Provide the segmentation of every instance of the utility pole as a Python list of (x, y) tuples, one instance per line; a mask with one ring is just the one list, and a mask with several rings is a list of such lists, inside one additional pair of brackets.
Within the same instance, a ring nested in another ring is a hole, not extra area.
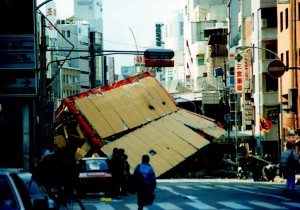
[(46, 42), (46, 36), (45, 34), (46, 22), (45, 18), (42, 14), (41, 19), (41, 34), (40, 55), (40, 70), (39, 74), (40, 76), (40, 80), (39, 82), (40, 86), (39, 91), (40, 89), (39, 96), (39, 118), (40, 132), (39, 143), (39, 147), (46, 145), (46, 104), (47, 100), (46, 81), (46, 47), (47, 49)]

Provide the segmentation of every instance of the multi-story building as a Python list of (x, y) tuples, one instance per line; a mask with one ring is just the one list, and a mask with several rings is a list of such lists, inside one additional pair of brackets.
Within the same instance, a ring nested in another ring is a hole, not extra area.
[(184, 75), (184, 71), (183, 56), (184, 58), (183, 43), (183, 14), (182, 9), (169, 14), (164, 18), (163, 25), (163, 43), (164, 48), (174, 50), (174, 67), (166, 67), (161, 70), (163, 70), (162, 74), (164, 74), (164, 81), (161, 82), (167, 90), (171, 93), (180, 93), (185, 92)]
[[(189, 82), (192, 92), (201, 92), (202, 114), (213, 118), (227, 124), (228, 134), (228, 140), (235, 139), (234, 143), (238, 146), (242, 143), (247, 144), (247, 148), (254, 153), (267, 153), (278, 154), (279, 150), (278, 120), (279, 104), (277, 95), (278, 87), (277, 79), (272, 77), (268, 73), (268, 63), (276, 58), (277, 48), (277, 21), (273, 21), (277, 14), (277, 1), (237, 1), (231, 0), (223, 1), (187, 0), (184, 13), (184, 52), (185, 82)], [(260, 122), (261, 117), (273, 122), (271, 129), (267, 132), (261, 131)], [(238, 78), (237, 63), (243, 67), (241, 78)], [(229, 107), (231, 113), (228, 117)]]
[(283, 75), (279, 80), (279, 93), (278, 97), (281, 104), (282, 110), (280, 120), (282, 120), (281, 127), (281, 133), (282, 143), (285, 141), (295, 141), (299, 140), (299, 113), (298, 111), (300, 107), (299, 99), (299, 95), (298, 85), (300, 81), (298, 76), (299, 64), (299, 58), (300, 40), (299, 36), (300, 22), (299, 24), (300, 16), (300, 0), (282, 1), (278, 1), (277, 8), (277, 18), (278, 26), (277, 30), (278, 38), (278, 54), (279, 58), (285, 65), (287, 69)]
[[(88, 37), (93, 37), (90, 41), (89, 49), (92, 51), (103, 51), (103, 9), (102, 0), (74, 0), (74, 14), (75, 20), (82, 21), (86, 21), (90, 27), (90, 31), (91, 35)], [(95, 53), (91, 58), (91, 80), (92, 88), (100, 86), (105, 85), (104, 79), (106, 74), (104, 66), (104, 56), (96, 56), (102, 53)]]
[[(251, 39), (252, 53), (253, 79), (254, 89), (252, 90), (254, 103), (254, 137), (256, 140), (258, 153), (263, 153), (275, 154), (279, 151), (278, 146), (278, 105), (278, 83), (277, 79), (270, 76), (268, 72), (268, 65), (270, 61), (277, 58), (276, 54), (277, 52), (277, 21), (274, 21), (274, 17), (277, 17), (277, 0), (265, 1), (251, 1), (251, 14), (252, 28)], [(269, 132), (263, 132), (260, 128), (260, 118), (262, 117), (273, 122)]]
[[(227, 41), (228, 26), (227, 25), (227, 5), (228, 1), (220, 0), (216, 1), (196, 0), (192, 1), (186, 0), (184, 11), (184, 82), (191, 90), (192, 97), (188, 99), (192, 101), (201, 98), (201, 113), (225, 124), (224, 115), (228, 114), (228, 111), (222, 102), (220, 103), (222, 92), (225, 86), (225, 70), (228, 58)], [(219, 113), (215, 111), (219, 109)]]
[(52, 49), (47, 54), (47, 76), (49, 79), (52, 90), (50, 99), (54, 101), (55, 107), (59, 105), (62, 98), (79, 93), (80, 92), (86, 91), (91, 88), (90, 82), (90, 78), (89, 49), (89, 26), (83, 21), (73, 21), (72, 18), (64, 20), (57, 20), (55, 2), (52, 2), (46, 5), (46, 15), (48, 19), (46, 22), (47, 27), (46, 34), (49, 45), (49, 49)]
[(88, 50), (89, 42), (88, 38), (89, 32), (89, 26), (85, 24), (78, 24), (75, 22), (69, 22), (59, 21), (57, 27), (61, 34), (61, 36), (58, 36), (59, 49), (64, 51), (58, 51), (58, 56), (67, 58), (67, 59), (63, 66), (63, 70), (58, 73), (59, 83), (62, 87), (61, 91), (61, 98), (63, 98), (80, 92), (87, 91), (90, 87), (90, 81), (89, 54)]

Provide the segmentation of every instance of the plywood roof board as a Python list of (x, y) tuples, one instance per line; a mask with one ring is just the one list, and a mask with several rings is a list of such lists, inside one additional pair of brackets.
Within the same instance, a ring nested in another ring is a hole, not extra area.
[(89, 96), (91, 101), (93, 102), (98, 109), (99, 111), (100, 109), (103, 116), (108, 123), (113, 129), (116, 132), (114, 133), (118, 133), (128, 129), (126, 125), (123, 122), (120, 117), (110, 104), (106, 97), (99, 94), (97, 95), (93, 95)]
[(94, 129), (95, 129), (99, 136), (104, 136), (102, 137), (110, 136), (114, 134), (114, 130), (112, 128), (108, 123), (103, 116), (101, 112), (99, 112), (99, 111), (88, 97), (84, 97), (86, 98), (82, 98), (75, 100), (75, 103), (79, 111), (83, 114), (86, 119)]
[(160, 117), (160, 116), (153, 108), (152, 111), (149, 107), (150, 105), (154, 107), (155, 105), (148, 99), (151, 98), (151, 97), (147, 91), (145, 91), (144, 87), (138, 84), (137, 84), (123, 89), (126, 91), (131, 95), (133, 99), (133, 103), (134, 103), (137, 109), (140, 109), (140, 112), (146, 116), (146, 119), (147, 121), (151, 121)]
[(222, 135), (226, 134), (226, 130), (218, 126), (213, 122), (198, 116), (187, 111), (182, 109), (171, 115), (173, 117), (179, 121), (180, 121), (183, 123), (185, 123), (202, 131), (207, 134), (216, 138), (220, 138)]
[[(192, 145), (196, 148), (198, 149), (201, 148), (209, 143), (209, 141), (204, 138), (191, 129), (182, 124), (171, 117), (166, 117), (160, 120), (162, 121), (164, 126), (168, 128), (170, 130), (174, 132), (188, 143)], [(173, 114), (169, 115), (172, 116)]]
[(148, 77), (141, 80), (142, 85), (144, 85), (146, 90), (147, 90), (152, 97), (160, 104), (165, 113), (166, 114), (171, 113), (178, 110), (178, 109), (175, 104), (171, 99), (169, 94), (163, 88), (154, 78)]
[[(189, 139), (185, 139), (180, 137), (177, 132), (177, 128), (175, 127), (166, 127), (165, 123), (162, 121), (160, 121), (153, 125), (156, 126), (156, 129), (163, 128), (164, 130), (164, 134), (167, 138), (166, 139), (168, 146), (174, 150), (178, 153), (179, 153), (185, 158), (189, 157), (189, 156), (197, 151), (197, 148), (193, 145), (188, 142), (190, 141)], [(179, 125), (177, 126), (183, 126), (181, 125), (177, 124)], [(190, 128), (185, 128), (188, 129)]]
[[(194, 154), (201, 146), (203, 147), (210, 142), (202, 138), (202, 137), (195, 133), (195, 136), (189, 135), (184, 135), (185, 139), (179, 136), (177, 132), (181, 132), (186, 129), (191, 130), (191, 129), (178, 122), (171, 118), (169, 119), (174, 121), (172, 129), (164, 124), (168, 122), (159, 120), (148, 124), (139, 129), (135, 130), (121, 138), (116, 140), (101, 148), (104, 153), (108, 155), (107, 152), (111, 153), (114, 147), (123, 148), (128, 156), (128, 160), (129, 164), (133, 167), (138, 163), (139, 163), (143, 154), (149, 154), (151, 159), (151, 164), (155, 170), (158, 176), (159, 176), (168, 171), (177, 165), (182, 162), (188, 157)], [(192, 146), (191, 142), (196, 145), (197, 146)], [(200, 141), (200, 143), (195, 143), (195, 141)], [(151, 151), (154, 151), (153, 156)], [(192, 140), (188, 139), (192, 137)], [(111, 149), (107, 149), (108, 146)]]
[(148, 105), (147, 101), (145, 101), (142, 94), (140, 93), (139, 89), (141, 89), (138, 84), (135, 83), (135, 85), (127, 85), (126, 87), (122, 86), (121, 88), (123, 89), (124, 93), (128, 95), (131, 99), (131, 105), (130, 103), (131, 108), (135, 110), (143, 120), (145, 123), (148, 122), (152, 121), (155, 118), (148, 107)]
[(107, 97), (110, 103), (110, 104), (116, 112), (117, 112), (121, 119), (127, 126), (130, 129), (134, 128), (144, 123), (142, 119), (139, 118), (139, 115), (134, 115), (132, 112), (130, 105), (130, 100), (127, 95), (121, 94), (120, 93), (120, 89), (112, 89), (112, 90), (104, 92), (105, 97)]
[[(141, 131), (137, 133), (134, 133), (139, 136), (141, 141), (142, 141), (149, 146), (151, 142), (151, 146), (148, 147), (152, 148), (148, 151), (149, 155), (152, 151), (153, 157), (154, 158), (158, 158), (161, 160), (158, 162), (161, 168), (171, 168), (175, 166), (180, 162), (184, 160), (184, 158), (180, 158), (177, 152), (178, 151), (172, 150), (172, 149), (170, 145), (168, 145), (168, 141), (167, 141), (162, 137), (165, 137), (162, 132), (162, 130), (156, 130), (155, 133), (160, 134), (158, 138), (157, 135), (152, 135), (152, 131), (151, 128), (153, 124), (152, 122), (151, 124), (147, 125), (143, 130), (139, 130)], [(171, 160), (170, 157), (174, 157)]]

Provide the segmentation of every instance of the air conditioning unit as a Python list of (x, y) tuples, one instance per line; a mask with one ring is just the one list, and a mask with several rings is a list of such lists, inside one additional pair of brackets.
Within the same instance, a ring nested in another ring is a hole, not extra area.
[(261, 28), (267, 28), (267, 19), (261, 19)]

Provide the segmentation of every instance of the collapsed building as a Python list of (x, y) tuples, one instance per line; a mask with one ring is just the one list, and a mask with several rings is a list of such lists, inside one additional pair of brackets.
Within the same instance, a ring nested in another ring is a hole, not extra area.
[(206, 146), (226, 133), (224, 129), (218, 126), (214, 120), (178, 107), (177, 103), (152, 74), (146, 72), (108, 85), (97, 88), (75, 95), (64, 98), (55, 113), (55, 144), (59, 147), (68, 146), (73, 149), (76, 160), (96, 153), (102, 156), (108, 156), (112, 154), (113, 148), (123, 148), (128, 156), (128, 162), (131, 167), (131, 171), (141, 160), (142, 154), (149, 154), (151, 159), (151, 163), (158, 177), (164, 174), (183, 162), (198, 151)]

